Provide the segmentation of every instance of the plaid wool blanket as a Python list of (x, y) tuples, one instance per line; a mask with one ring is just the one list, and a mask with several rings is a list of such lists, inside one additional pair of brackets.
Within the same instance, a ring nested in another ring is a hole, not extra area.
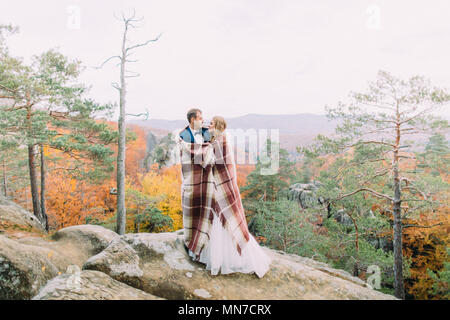
[(182, 175), (182, 187), (181, 194), (183, 214), (184, 238), (185, 245), (196, 255), (196, 260), (199, 260), (200, 253), (209, 243), (211, 226), (215, 214), (225, 229), (230, 233), (239, 255), (248, 242), (250, 235), (237, 183), (236, 168), (234, 160), (234, 154), (231, 139), (226, 133), (217, 137), (214, 141), (201, 144), (184, 142), (181, 138), (177, 141), (179, 145)]

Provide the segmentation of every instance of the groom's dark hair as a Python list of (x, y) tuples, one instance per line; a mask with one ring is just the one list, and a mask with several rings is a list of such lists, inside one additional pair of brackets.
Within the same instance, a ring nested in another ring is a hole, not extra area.
[(194, 108), (190, 109), (187, 113), (187, 119), (189, 123), (191, 122), (191, 118), (196, 118), (198, 112), (202, 113), (203, 112), (199, 109), (197, 108)]

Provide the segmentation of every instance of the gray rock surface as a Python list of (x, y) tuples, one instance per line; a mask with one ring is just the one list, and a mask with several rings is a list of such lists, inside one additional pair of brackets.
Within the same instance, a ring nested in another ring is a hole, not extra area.
[(50, 238), (43, 233), (39, 236), (32, 232), (18, 239), (0, 235), (0, 299), (83, 299), (155, 299), (159, 297), (167, 299), (234, 299), (238, 300), (261, 299), (395, 299), (395, 297), (381, 293), (370, 288), (362, 280), (347, 273), (311, 259), (263, 247), (264, 251), (273, 259), (270, 270), (261, 279), (255, 274), (236, 273), (212, 275), (202, 263), (193, 261), (187, 252), (183, 240), (183, 229), (174, 232), (160, 233), (143, 233), (119, 235), (112, 231), (102, 227), (93, 225), (81, 225), (64, 228), (58, 231)]
[(56, 277), (47, 283), (32, 300), (166, 300), (152, 295), (113, 279), (104, 273), (99, 271), (87, 270), (83, 271), (63, 274)]
[(44, 285), (49, 280), (58, 275), (58, 269), (46, 256), (38, 247), (22, 244), (15, 241), (4, 236), (0, 235), (0, 299), (15, 300), (29, 299), (38, 292), (39, 288)]
[(123, 240), (120, 238), (116, 238), (109, 244), (107, 248), (100, 253), (89, 258), (84, 264), (82, 268), (84, 270), (95, 270), (103, 272), (110, 275), (112, 277), (117, 280), (135, 287), (141, 287), (141, 278), (143, 275), (143, 271), (141, 270), (139, 265), (140, 259), (136, 251)]
[(320, 185), (320, 181), (314, 181), (311, 183), (304, 184), (302, 183), (297, 183), (290, 186), (288, 192), (288, 200), (292, 200), (298, 202), (302, 208), (308, 208), (313, 207), (322, 203), (323, 199), (316, 196), (316, 191)]
[[(80, 225), (61, 229), (52, 237), (53, 241), (47, 237), (37, 236), (33, 233), (28, 237), (23, 237), (16, 239), (17, 232), (12, 239), (4, 235), (0, 235), (0, 299), (30, 299), (49, 280), (73, 267), (80, 268), (90, 257), (106, 248), (112, 239), (120, 239), (116, 233), (103, 227), (91, 225)], [(15, 215), (21, 215), (20, 211)]]
[(38, 219), (31, 213), (7, 198), (0, 196), (0, 223), (5, 224), (0, 230), (5, 231), (9, 226), (9, 229), (13, 229), (16, 231), (24, 231), (29, 232), (46, 233), (45, 229)]
[[(333, 269), (326, 264), (292, 254), (263, 247), (264, 251), (273, 259), (271, 268), (262, 279), (253, 274), (236, 273), (212, 275), (202, 263), (193, 261), (188, 255), (183, 245), (183, 229), (176, 232), (152, 234), (148, 233), (128, 234), (120, 237), (135, 250), (139, 257), (139, 266), (143, 273), (139, 288), (149, 293), (169, 299), (234, 299), (238, 300), (257, 299), (394, 299), (395, 297), (381, 293), (369, 288), (364, 281), (342, 270)], [(112, 278), (118, 277), (111, 273)]]
[(90, 256), (94, 255), (100, 252), (106, 248), (112, 240), (120, 236), (115, 232), (100, 226), (94, 225), (75, 225), (77, 226), (72, 226), (61, 229), (54, 233), (52, 237), (53, 240), (76, 243), (83, 247), (89, 252)]

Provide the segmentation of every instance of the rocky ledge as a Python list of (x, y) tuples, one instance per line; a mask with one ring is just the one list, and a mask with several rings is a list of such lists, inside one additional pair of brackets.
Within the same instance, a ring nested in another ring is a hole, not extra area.
[[(255, 274), (236, 273), (212, 275), (210, 271), (205, 269), (205, 265), (190, 258), (183, 243), (183, 229), (174, 232), (162, 233), (142, 233), (119, 235), (108, 229), (94, 225), (79, 225), (61, 229), (52, 235), (48, 235), (41, 229), (41, 234), (35, 235), (40, 226), (33, 226), (33, 232), (27, 235), (21, 227), (19, 238), (16, 234), (3, 231), (0, 235), (0, 299), (195, 299), (234, 299), (238, 300), (257, 299), (397, 299), (394, 297), (377, 291), (369, 287), (364, 281), (347, 273), (311, 259), (263, 247), (263, 250), (273, 259), (269, 270), (261, 279)], [(3, 206), (3, 210), (8, 212), (9, 221), (15, 220), (19, 222), (35, 224), (23, 211)], [(14, 218), (14, 212), (22, 217)]]

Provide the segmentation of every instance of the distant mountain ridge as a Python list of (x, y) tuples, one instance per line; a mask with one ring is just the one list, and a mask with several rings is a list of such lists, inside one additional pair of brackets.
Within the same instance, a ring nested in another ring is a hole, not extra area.
[[(242, 116), (230, 118), (224, 118), (227, 122), (228, 128), (235, 129), (248, 129), (252, 128), (257, 129), (279, 129), (281, 134), (305, 134), (318, 133), (333, 132), (338, 121), (327, 119), (326, 115), (322, 115), (309, 113), (289, 114), (272, 114), (257, 114), (253, 113)], [(187, 126), (187, 120), (148, 119), (150, 120), (128, 120), (129, 123), (137, 124), (141, 126), (170, 131)]]
[[(315, 137), (319, 134), (330, 136), (334, 134), (336, 126), (341, 121), (335, 120), (329, 120), (326, 115), (309, 113), (287, 114), (259, 114), (252, 113), (241, 116), (226, 118), (228, 128), (233, 129), (256, 129), (257, 131), (263, 129), (279, 129), (279, 139), (281, 147), (287, 150), (293, 158), (297, 158), (298, 154), (296, 151), (296, 147), (309, 145), (313, 142)], [(131, 120), (131, 119), (126, 122), (143, 127), (159, 138), (176, 129), (182, 129), (188, 125), (187, 120), (169, 120), (163, 119)], [(403, 139), (410, 139), (423, 144), (428, 139), (426, 135), (418, 134), (403, 137)], [(204, 120), (210, 120), (210, 117)]]

